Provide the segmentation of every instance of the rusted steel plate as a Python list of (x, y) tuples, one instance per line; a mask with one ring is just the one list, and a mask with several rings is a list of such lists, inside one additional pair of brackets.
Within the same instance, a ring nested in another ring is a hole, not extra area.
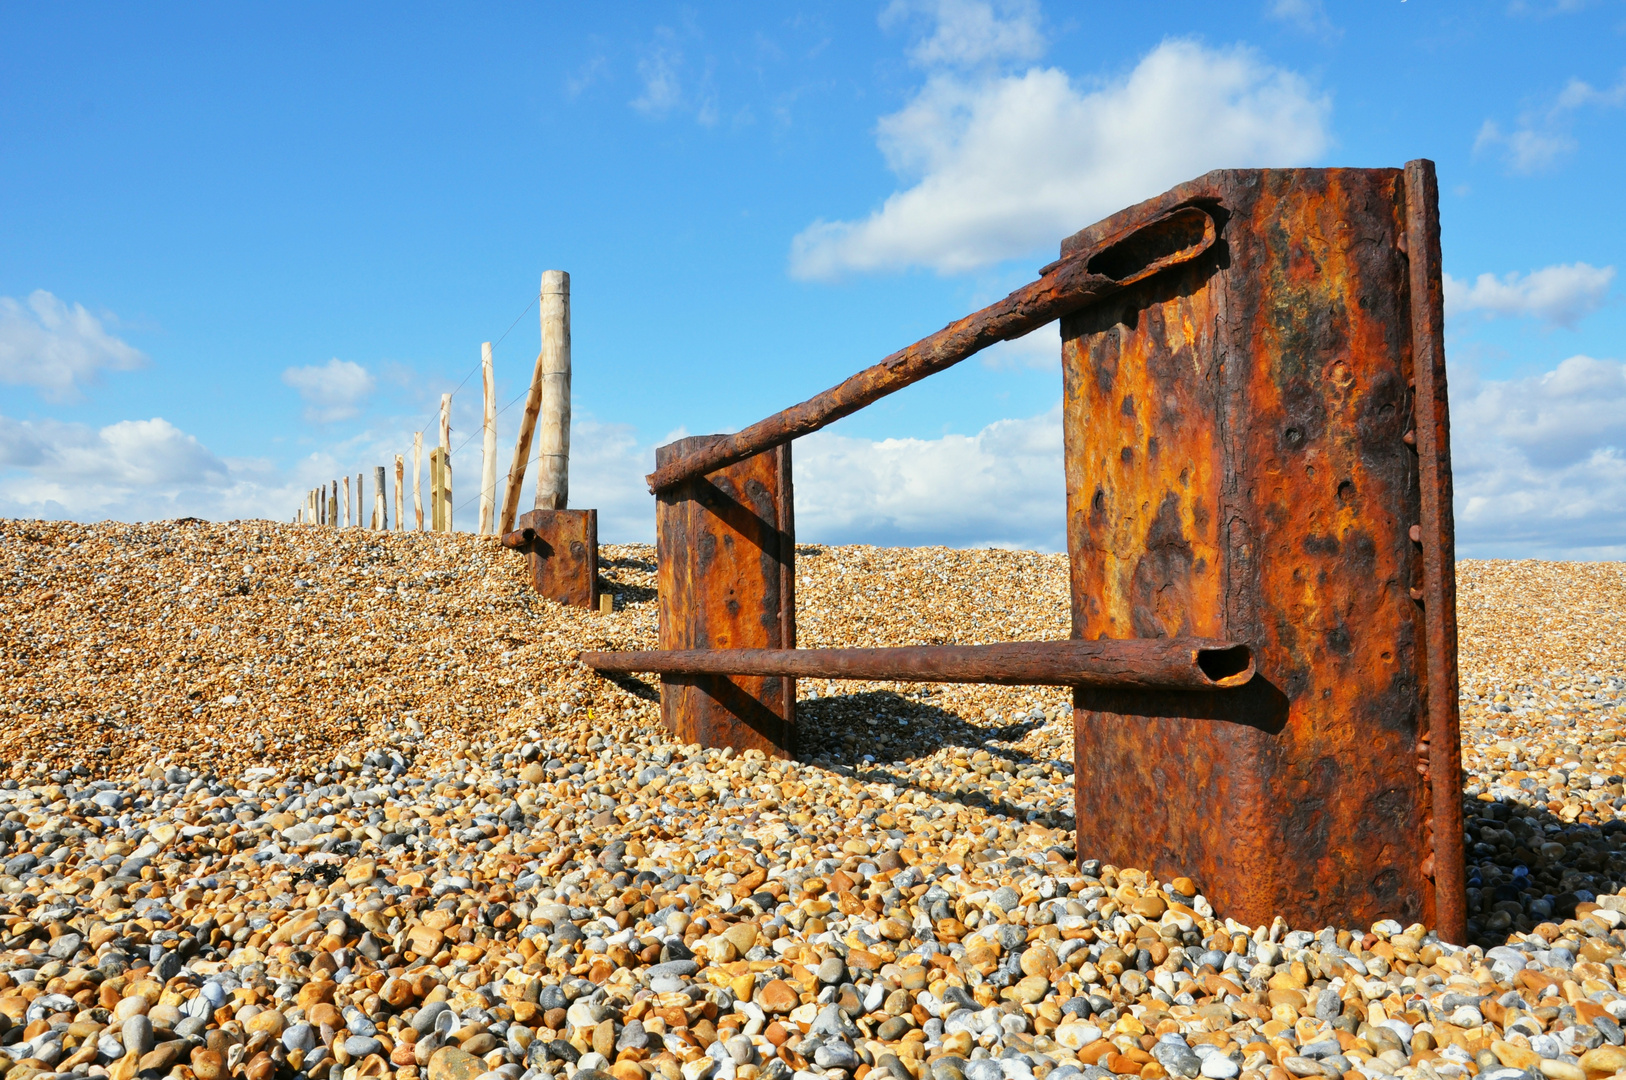
[(593, 608), (597, 603), (598, 551), (596, 509), (580, 510), (534, 510), (519, 516), (516, 530), (502, 536), (503, 545), (527, 555), (533, 586), (538, 593), (566, 605)]
[(1216, 238), (1215, 223), (1204, 208), (1189, 206), (1157, 209), (1118, 221), (1112, 233), (1100, 235), (1041, 270), (1040, 279), (1010, 294), (1006, 299), (963, 318), (854, 375), (828, 391), (729, 436), (721, 437), (660, 463), (647, 478), (652, 493), (759, 453), (825, 426), (893, 392), (951, 366), (1000, 341), (1017, 338), (1080, 308), (1112, 295), (1170, 267), (1194, 260), (1208, 250)]
[(1447, 753), (1427, 755), (1432, 805), (1430, 845), (1438, 851), (1432, 868), (1438, 897), (1436, 919), (1441, 934), (1453, 942), (1466, 940), (1466, 883), (1463, 850), (1460, 741), (1452, 481), (1443, 334), (1443, 310), (1437, 182), (1432, 161), (1409, 162), (1405, 169), (1406, 243), (1409, 266), (1415, 435), (1413, 439), (1419, 462), (1423, 624), (1425, 637), (1423, 689), (1431, 746), (1445, 747)]
[[(794, 534), (790, 446), (785, 445), (662, 491), (657, 498), (657, 540), (659, 643), (663, 649), (786, 649), (795, 647)], [(670, 673), (662, 678), (662, 716), (667, 729), (683, 741), (710, 747), (759, 748), (772, 757), (788, 757), (794, 753), (795, 678)], [(700, 436), (677, 441), (657, 449), (657, 466), (724, 436)]]
[(978, 645), (832, 649), (704, 649), (582, 653), (581, 662), (598, 671), (746, 675), (785, 675), (810, 678), (1173, 689), (1213, 691), (1244, 685), (1253, 677), (1254, 667), (1248, 646), (1232, 642), (1169, 638), (1093, 641), (1012, 642)]
[[(1257, 923), (1283, 913), (1294, 925), (1361, 924), (1382, 917), (1440, 923), (1462, 896), (1437, 901), (1433, 873), (1462, 860), (1460, 829), (1429, 836), (1431, 791), (1417, 768), (1425, 730), (1423, 612), (1410, 595), (1423, 573), (1422, 554), (1407, 534), (1421, 514), (1418, 459), (1404, 438), (1411, 427), (1412, 290), (1405, 253), (1406, 191), (1401, 170), (1217, 171), (1092, 227), (1063, 243), (1064, 255), (1149, 214), (1187, 204), (1211, 208), (1222, 238), (1207, 254), (1063, 321), (1064, 413), (1074, 637), (1200, 636), (1249, 642), (1260, 675), (1235, 694), (1075, 690), (1078, 851), (1167, 874), (1190, 873), (1229, 915)], [(1452, 737), (1433, 743), (1433, 764), (1461, 756)], [(1444, 442), (1431, 451), (1448, 475)], [(1417, 299), (1438, 308), (1438, 291)]]

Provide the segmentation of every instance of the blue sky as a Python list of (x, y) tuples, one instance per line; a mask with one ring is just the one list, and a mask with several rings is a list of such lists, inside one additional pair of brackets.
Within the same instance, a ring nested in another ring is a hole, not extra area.
[[(438, 394), (459, 385), (494, 340), (500, 403), (522, 392), (538, 345), (533, 297), (543, 268), (572, 272), (574, 361), (573, 504), (600, 506), (607, 539), (648, 539), (654, 508), (640, 481), (656, 445), (675, 435), (735, 429), (807, 396), (1029, 279), (1066, 233), (1215, 166), (1440, 164), (1461, 548), (1465, 555), (1626, 556), (1626, 381), (1619, 197), (1626, 160), (1626, 3), (1321, 3), (1074, 5), (943, 0), (831, 5), (424, 6), (4, 5), (0, 15), (0, 514), (53, 517), (289, 516), (310, 484), (389, 462), (420, 428), (432, 444)], [(1062, 546), (1058, 353), (1051, 333), (960, 366), (797, 444), (798, 524), (808, 540)], [(457, 454), (459, 526), (473, 527), (478, 439)], [(453, 446), (477, 432), (478, 375), (455, 395)], [(503, 470), (512, 446), (517, 406), (498, 421)]]

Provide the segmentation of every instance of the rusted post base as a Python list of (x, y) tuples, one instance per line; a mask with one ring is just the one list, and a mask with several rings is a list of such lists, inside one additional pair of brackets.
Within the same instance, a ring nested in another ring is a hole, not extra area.
[(519, 517), (516, 530), (502, 537), (504, 545), (525, 554), (529, 564), (533, 586), (538, 593), (566, 605), (592, 609), (597, 605), (598, 554), (597, 513), (595, 509), (579, 510), (534, 510)]
[[(712, 473), (684, 481), (659, 493), (657, 505), (657, 546), (660, 648), (665, 649), (786, 649), (795, 647), (794, 538), (790, 447), (787, 443)], [(794, 754), (794, 677), (669, 674), (662, 677), (662, 716), (667, 729), (682, 741), (712, 747), (756, 748), (775, 758)], [(657, 449), (658, 466), (726, 436), (700, 436), (677, 441)]]

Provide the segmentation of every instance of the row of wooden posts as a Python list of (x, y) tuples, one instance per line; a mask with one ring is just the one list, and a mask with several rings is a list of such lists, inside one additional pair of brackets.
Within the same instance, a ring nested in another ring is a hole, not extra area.
[[(552, 270), (543, 273), (539, 298), (541, 341), (506, 483), (499, 523), (496, 519), (497, 460), (495, 382), (491, 342), (482, 344), (483, 401), (482, 460), (478, 534), (505, 534), (512, 531), (533, 440), (539, 444), (536, 509), (565, 509), (568, 497), (571, 358), (568, 272)], [(356, 474), (353, 505), (349, 475), (309, 490), (294, 518), (295, 523), (332, 527), (364, 527), (376, 531), (389, 531), (391, 519), (385, 466), (375, 467), (370, 520), (363, 522), (365, 473)], [(429, 531), (452, 532), (454, 514), (450, 433), (451, 393), (444, 393), (440, 405), (439, 444), (429, 454), (430, 491)], [(423, 432), (414, 433), (412, 456), (412, 494), (414, 530), (425, 530), (425, 514), (421, 489)], [(402, 454), (394, 455), (394, 531), (404, 531), (405, 462)]]

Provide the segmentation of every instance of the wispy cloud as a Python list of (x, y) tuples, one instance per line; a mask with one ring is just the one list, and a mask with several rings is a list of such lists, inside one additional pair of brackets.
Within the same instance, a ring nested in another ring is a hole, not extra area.
[(681, 35), (669, 26), (656, 29), (654, 42), (645, 48), (636, 65), (642, 92), (629, 103), (634, 110), (651, 119), (662, 119), (671, 115), (690, 115), (703, 126), (714, 126), (718, 121), (718, 106), (712, 85), (711, 64), (707, 60), (699, 77), (692, 77), (681, 38), (694, 38), (698, 33), (692, 29)]
[(1269, 16), (1293, 25), (1305, 33), (1325, 39), (1341, 37), (1343, 31), (1332, 22), (1325, 10), (1323, 0), (1270, 0), (1266, 7)]
[(1584, 108), (1617, 108), (1626, 103), (1626, 73), (1613, 87), (1601, 90), (1582, 80), (1573, 77), (1546, 108), (1527, 110), (1521, 114), (1512, 130), (1505, 130), (1497, 121), (1485, 119), (1475, 139), (1474, 153), (1498, 153), (1511, 171), (1526, 174), (1542, 171), (1575, 149), (1579, 145), (1571, 131), (1575, 113)]
[(332, 358), (324, 365), (312, 365), (286, 368), (282, 374), (282, 381), (297, 391), (305, 404), (304, 414), (308, 420), (318, 423), (328, 423), (355, 417), (375, 385), (374, 377), (358, 363)]
[(147, 359), (141, 352), (108, 332), (100, 319), (75, 302), (71, 307), (46, 290), (36, 290), (24, 301), (0, 296), (0, 383), (35, 387), (47, 401), (60, 402), (80, 399), (83, 388), (103, 370), (129, 370), (140, 366)]
[(1041, 29), (1038, 5), (1030, 0), (1010, 0), (997, 4), (975, 0), (895, 0), (884, 9), (880, 19), (883, 28), (891, 28), (909, 21), (924, 20), (930, 24), (930, 33), (918, 39), (909, 50), (910, 60), (921, 67), (964, 66), (1035, 60), (1044, 54), (1047, 44)]
[(596, 54), (576, 68), (574, 72), (566, 78), (566, 93), (569, 98), (574, 99), (598, 82), (607, 78), (610, 72), (609, 60), (602, 54)]
[(878, 143), (894, 173), (914, 180), (862, 220), (816, 221), (793, 239), (791, 273), (806, 280), (924, 265), (940, 273), (959, 273), (1032, 252), (1107, 214), (1212, 168), (1305, 164), (1320, 158), (1328, 144), (1329, 101), (1295, 73), (1271, 67), (1248, 48), (1212, 49), (1190, 40), (1170, 40), (1148, 53), (1126, 76), (1086, 91), (1060, 68), (1033, 68), (1021, 74), (984, 75), (935, 70), (909, 105), (878, 123)]
[(1471, 282), (1444, 275), (1444, 288), (1447, 313), (1454, 316), (1469, 312), (1478, 312), (1488, 319), (1499, 316), (1532, 317), (1553, 326), (1573, 327), (1580, 319), (1598, 309), (1605, 301), (1616, 272), (1613, 266), (1595, 267), (1583, 262), (1549, 266), (1523, 274), (1509, 273), (1501, 277), (1488, 273), (1481, 274)]

